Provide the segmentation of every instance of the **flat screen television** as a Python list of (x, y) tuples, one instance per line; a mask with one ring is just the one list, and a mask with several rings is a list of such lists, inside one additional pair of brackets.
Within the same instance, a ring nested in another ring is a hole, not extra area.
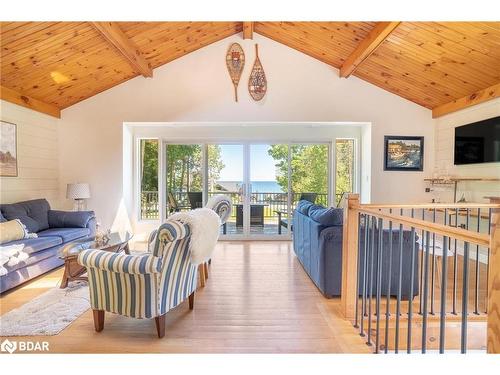
[(500, 116), (461, 126), (455, 128), (455, 138), (454, 165), (472, 164), (495, 162), (500, 162)]

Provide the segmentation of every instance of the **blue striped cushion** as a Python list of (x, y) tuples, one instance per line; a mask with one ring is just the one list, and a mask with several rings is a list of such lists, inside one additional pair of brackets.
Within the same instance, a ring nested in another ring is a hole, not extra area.
[(115, 253), (99, 250), (84, 250), (78, 255), (78, 263), (88, 268), (96, 268), (108, 271), (133, 274), (142, 274), (157, 273), (161, 271), (162, 259), (149, 254), (141, 255), (127, 255), (120, 253)]
[(191, 235), (189, 225), (176, 221), (170, 221), (163, 224), (158, 228), (154, 242), (154, 247), (152, 250), (152, 254), (155, 256), (163, 257), (163, 250), (167, 243), (171, 243), (185, 238)]

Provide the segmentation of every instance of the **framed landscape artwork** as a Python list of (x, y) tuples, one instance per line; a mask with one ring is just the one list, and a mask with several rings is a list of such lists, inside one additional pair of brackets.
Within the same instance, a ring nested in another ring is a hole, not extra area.
[(424, 137), (412, 136), (384, 136), (384, 170), (391, 171), (423, 171), (424, 142)]
[(18, 173), (17, 162), (17, 142), (16, 125), (5, 121), (0, 121), (0, 177), (17, 177)]

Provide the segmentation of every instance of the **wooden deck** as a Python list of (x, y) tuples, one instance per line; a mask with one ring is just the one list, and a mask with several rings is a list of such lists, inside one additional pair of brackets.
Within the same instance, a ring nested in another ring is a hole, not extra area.
[[(370, 349), (352, 326), (340, 317), (340, 299), (325, 299), (310, 280), (293, 254), (290, 241), (258, 242), (220, 242), (214, 255), (207, 286), (196, 293), (194, 310), (190, 312), (186, 302), (167, 314), (166, 325), (166, 336), (162, 339), (157, 338), (153, 321), (133, 319), (111, 314), (106, 315), (104, 331), (98, 333), (94, 331), (91, 310), (86, 312), (58, 336), (39, 336), (35, 339), (50, 341), (50, 352), (89, 353), (122, 353), (143, 352), (166, 353), (369, 353)], [(21, 305), (59, 283), (62, 273), (61, 268), (0, 297), (1, 315)]]

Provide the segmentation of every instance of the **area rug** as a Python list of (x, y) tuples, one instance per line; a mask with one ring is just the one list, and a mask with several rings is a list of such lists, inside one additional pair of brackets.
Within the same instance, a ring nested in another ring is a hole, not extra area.
[(0, 336), (25, 336), (56, 335), (68, 326), (82, 314), (90, 308), (88, 285), (84, 282), (72, 282), (66, 289), (54, 288), (48, 291), (29, 302), (16, 309), (12, 310), (0, 317)]

